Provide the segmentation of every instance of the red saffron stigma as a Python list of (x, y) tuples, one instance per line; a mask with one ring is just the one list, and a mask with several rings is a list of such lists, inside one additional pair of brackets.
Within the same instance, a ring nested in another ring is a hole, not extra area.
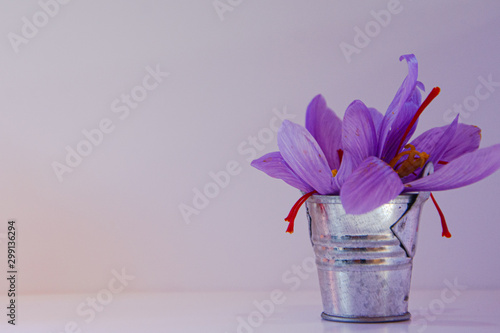
[(286, 232), (292, 234), (294, 231), (294, 222), (300, 208), (305, 202), (308, 198), (317, 193), (318, 192), (314, 190), (314, 191), (308, 193), (302, 196), (294, 205), (291, 210), (289, 214), (285, 219), (286, 222), (289, 222), (288, 228), (287, 228)]
[(432, 193), (431, 192), (430, 196), (436, 208), (437, 209), (441, 219), (442, 230), (442, 237), (451, 238), (452, 235), (451, 234), (448, 229), (445, 217), (443, 213), (434, 197)]
[(446, 165), (450, 162), (442, 161), (438, 161), (438, 164), (445, 165)]
[(404, 134), (396, 152), (398, 153), (403, 145), (404, 142), (411, 129), (414, 125), (419, 117), (428, 105), (431, 103), (434, 98), (438, 96), (440, 92), (440, 88), (438, 87), (434, 87), (417, 111), (409, 125), (406, 130)]
[(339, 166), (342, 162), (343, 156), (343, 151), (342, 149), (338, 149), (337, 151), (339, 159)]

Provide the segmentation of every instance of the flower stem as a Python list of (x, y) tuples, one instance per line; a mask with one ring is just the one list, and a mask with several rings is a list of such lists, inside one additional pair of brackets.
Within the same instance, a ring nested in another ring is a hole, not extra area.
[(314, 191), (308, 193), (302, 196), (294, 205), (291, 210), (289, 214), (285, 219), (286, 222), (289, 222), (288, 228), (287, 228), (286, 232), (292, 234), (294, 231), (294, 222), (300, 208), (305, 202), (307, 199), (318, 192), (314, 190)]

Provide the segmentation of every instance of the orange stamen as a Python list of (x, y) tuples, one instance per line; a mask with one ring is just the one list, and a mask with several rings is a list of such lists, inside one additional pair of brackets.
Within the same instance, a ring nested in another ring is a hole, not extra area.
[(289, 222), (288, 228), (287, 228), (286, 232), (292, 234), (294, 231), (294, 222), (300, 208), (305, 202), (309, 197), (317, 193), (318, 192), (314, 190), (314, 191), (308, 193), (302, 196), (294, 205), (291, 210), (289, 214), (285, 219), (286, 222)]
[[(389, 164), (398, 174), (402, 178), (414, 173), (417, 169), (422, 168), (425, 164), (429, 157), (428, 153), (422, 152), (418, 152), (413, 145), (407, 144), (404, 149), (409, 149), (411, 150), (404, 151), (395, 156)], [(407, 156), (409, 157), (397, 166), (397, 164), (402, 157)]]

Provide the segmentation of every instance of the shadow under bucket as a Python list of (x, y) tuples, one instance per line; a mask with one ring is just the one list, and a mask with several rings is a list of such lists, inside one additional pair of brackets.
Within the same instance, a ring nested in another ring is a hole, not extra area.
[(418, 225), (422, 206), (429, 197), (430, 193), (423, 192), (414, 194), (404, 194), (366, 214), (360, 215), (346, 215), (339, 196), (314, 195), (306, 201), (307, 215), (309, 220), (311, 240), (315, 254), (324, 311), (321, 318), (328, 320), (345, 322), (368, 323), (402, 321), (410, 319), (408, 308), (413, 257), (415, 253)]

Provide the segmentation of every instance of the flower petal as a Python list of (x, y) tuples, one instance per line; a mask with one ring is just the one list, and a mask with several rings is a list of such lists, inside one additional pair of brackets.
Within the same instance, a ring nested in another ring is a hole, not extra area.
[(405, 185), (405, 191), (438, 191), (452, 189), (462, 187), (477, 182), (490, 175), (500, 168), (500, 144), (481, 149), (465, 154), (458, 158), (443, 166), (434, 173), (426, 177), (414, 181)]
[(340, 163), (339, 156), (337, 150), (341, 148), (341, 138), (342, 122), (332, 110), (328, 108), (325, 100), (322, 95), (317, 95), (310, 103), (307, 109), (305, 125), (306, 129), (310, 132), (317, 142), (324, 153), (331, 170), (335, 169), (339, 169)]
[(348, 152), (344, 152), (341, 165), (336, 176), (334, 180), (336, 184), (339, 189), (343, 186), (344, 183), (347, 179), (349, 175), (353, 172), (354, 168), (353, 158), (352, 158), (350, 153)]
[(441, 160), (446, 161), (451, 161), (457, 158), (466, 153), (474, 151), (478, 149), (480, 145), (481, 137), (481, 129), (477, 126), (462, 124), (458, 124), (457, 130), (453, 139), (448, 146), (441, 159)]
[(388, 164), (377, 158), (372, 156), (363, 161), (359, 167), (351, 174), (341, 188), (340, 197), (346, 213), (351, 214), (363, 214), (369, 212), (393, 199), (401, 193), (404, 188), (403, 184), (397, 174)]
[(431, 150), (427, 152), (430, 156), (428, 161), (433, 163), (434, 166), (438, 164), (451, 141), (455, 136), (458, 125), (459, 114), (457, 115), (453, 122), (448, 126), (438, 140), (435, 145)]
[(368, 157), (376, 155), (377, 147), (377, 136), (371, 113), (364, 103), (358, 100), (354, 100), (348, 107), (344, 116), (342, 132), (342, 146), (345, 154), (349, 154), (352, 159), (353, 167), (354, 169), (364, 160)]
[[(380, 128), (378, 151), (378, 156), (382, 156), (385, 143), (386, 143), (388, 134), (399, 112), (403, 106), (413, 94), (417, 86), (418, 67), (418, 63), (415, 56), (411, 54), (400, 56), (400, 62), (404, 59), (407, 61), (408, 67), (408, 74), (401, 85), (387, 110)], [(423, 84), (418, 84), (421, 89)]]
[[(389, 163), (399, 152), (397, 150), (399, 146), (404, 147), (415, 131), (418, 124), (418, 119), (415, 123), (401, 145), (401, 141), (403, 136), (418, 110), (420, 103), (416, 104), (413, 100), (405, 103), (398, 113), (388, 133), (385, 145), (382, 152), (381, 159)], [(416, 89), (416, 93), (420, 94)]]
[(338, 193), (338, 188), (334, 182), (331, 170), (323, 152), (308, 130), (301, 126), (293, 123), (287, 120), (284, 120), (278, 132), (277, 136), (279, 149), (283, 158), (293, 171), (300, 178), (320, 194), (324, 195)]
[(370, 113), (372, 117), (373, 122), (375, 127), (376, 132), (378, 137), (381, 124), (382, 124), (383, 117), (382, 113), (377, 110), (374, 108), (369, 108)]
[[(478, 127), (459, 123), (455, 135), (448, 145), (440, 160), (443, 161), (449, 162), (459, 157), (464, 154), (477, 150), (479, 147), (481, 139), (481, 131)], [(448, 125), (445, 126), (433, 128), (425, 132), (410, 143), (415, 146), (417, 151), (423, 152), (428, 152), (432, 150), (436, 143), (448, 127)], [(443, 165), (436, 162), (435, 164), (436, 171), (440, 169)]]
[[(426, 137), (428, 138), (424, 141), (420, 141), (421, 145), (415, 146), (415, 150), (419, 152), (428, 154), (429, 158), (427, 162), (433, 162), (434, 170), (438, 170), (442, 165), (438, 164), (448, 147), (450, 143), (456, 135), (456, 133), (458, 126), (458, 118), (459, 118), (458, 114), (454, 121), (449, 125), (442, 128), (443, 130), (436, 131), (432, 132), (434, 134)], [(409, 175), (403, 178), (403, 183), (408, 183), (413, 181), (420, 177), (420, 174), (423, 168), (419, 168)]]
[(284, 181), (288, 184), (300, 190), (306, 192), (310, 192), (314, 189), (306, 183), (296, 175), (282, 157), (279, 152), (273, 152), (262, 156), (262, 157), (251, 162), (252, 166), (261, 171), (274, 178), (280, 179)]

